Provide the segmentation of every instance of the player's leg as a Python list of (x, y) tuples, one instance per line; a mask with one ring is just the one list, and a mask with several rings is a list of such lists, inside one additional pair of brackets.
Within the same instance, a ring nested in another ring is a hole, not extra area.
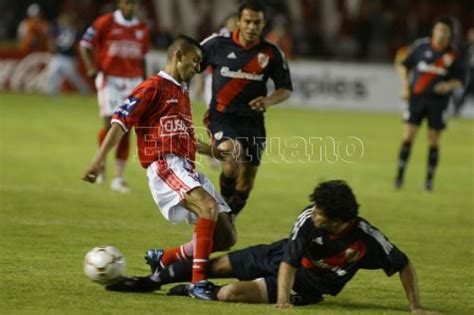
[(253, 187), (258, 169), (258, 166), (251, 164), (247, 162), (240, 163), (238, 178), (237, 178), (235, 191), (232, 199), (230, 204), (229, 204), (232, 210), (232, 214), (235, 215), (239, 214), (240, 212), (245, 206), (250, 193)]
[(428, 122), (429, 129), (428, 132), (428, 138), (429, 146), (428, 150), (427, 169), (427, 173), (425, 181), (425, 190), (429, 191), (433, 191), (433, 182), (435, 173), (439, 160), (439, 146), (441, 134), (447, 123), (447, 112), (448, 104), (438, 103), (432, 103), (429, 109)]
[(217, 151), (219, 156), (222, 157), (221, 162), (221, 172), (219, 180), (220, 188), (220, 192), (225, 201), (230, 205), (231, 199), (235, 192), (237, 178), (239, 173), (239, 162), (242, 150), (242, 146), (239, 141), (233, 139), (229, 139), (214, 146)]
[(404, 176), (405, 172), (409, 159), (412, 145), (415, 139), (418, 129), (423, 119), (426, 114), (426, 110), (422, 104), (420, 99), (416, 97), (412, 97), (409, 104), (407, 109), (404, 113), (404, 117), (405, 123), (403, 128), (402, 141), (398, 156), (397, 175), (394, 184), (395, 188), (400, 188), (403, 184)]
[(74, 57), (63, 57), (65, 60), (65, 65), (64, 74), (67, 80), (82, 94), (86, 94), (90, 93), (90, 89), (86, 82), (83, 78), (79, 73), (77, 69), (77, 64)]
[(61, 71), (61, 65), (57, 55), (53, 55), (47, 69), (47, 91), (48, 95), (53, 96), (58, 94), (60, 90), (61, 84), (63, 80), (63, 75)]
[(217, 298), (219, 301), (230, 302), (253, 303), (269, 303), (269, 302), (266, 284), (264, 279), (260, 278), (252, 281), (238, 281), (224, 286), (220, 288), (217, 294)]

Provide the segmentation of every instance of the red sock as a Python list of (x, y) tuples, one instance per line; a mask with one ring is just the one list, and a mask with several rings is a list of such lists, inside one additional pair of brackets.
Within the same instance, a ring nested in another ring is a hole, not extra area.
[(119, 160), (127, 161), (128, 160), (129, 152), (129, 133), (126, 133), (122, 138), (119, 143), (116, 150), (116, 159)]
[(99, 146), (101, 145), (105, 138), (108, 131), (107, 129), (103, 128), (101, 128), (98, 133), (97, 137)]
[(193, 237), (193, 240), (174, 248), (166, 249), (161, 260), (161, 265), (163, 268), (172, 264), (178, 261), (188, 260), (192, 258), (193, 256), (193, 247), (195, 242)]
[(206, 280), (207, 276), (206, 272), (209, 256), (212, 251), (213, 243), (213, 237), (216, 221), (211, 220), (203, 218), (199, 218), (195, 227), (196, 239), (193, 262), (192, 283), (195, 283), (202, 280)]

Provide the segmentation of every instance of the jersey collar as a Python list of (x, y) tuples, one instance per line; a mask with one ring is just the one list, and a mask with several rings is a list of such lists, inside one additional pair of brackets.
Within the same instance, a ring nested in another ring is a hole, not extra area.
[(170, 75), (162, 70), (158, 73), (158, 77), (159, 76), (165, 79), (170, 81), (175, 84), (181, 88), (184, 86), (177, 81)]
[(260, 39), (258, 40), (253, 44), (245, 46), (240, 43), (239, 38), (239, 30), (235, 30), (237, 31), (232, 32), (232, 39), (236, 45), (245, 49), (249, 49), (254, 47), (260, 44)]
[(134, 26), (139, 24), (139, 22), (137, 18), (135, 17), (132, 18), (132, 20), (126, 20), (123, 15), (120, 9), (119, 9), (115, 11), (114, 11), (113, 15), (114, 17), (114, 21), (118, 24), (129, 27)]

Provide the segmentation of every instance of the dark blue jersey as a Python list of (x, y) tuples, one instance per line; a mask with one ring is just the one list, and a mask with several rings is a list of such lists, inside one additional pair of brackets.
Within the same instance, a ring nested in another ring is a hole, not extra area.
[(321, 293), (335, 295), (341, 291), (344, 286), (355, 274), (360, 269), (383, 269), (388, 276), (400, 271), (408, 264), (408, 258), (377, 229), (365, 220), (359, 217), (340, 235), (336, 236), (330, 235), (326, 231), (316, 228), (312, 219), (313, 206), (310, 206), (303, 211), (296, 220), (289, 238), (286, 242), (283, 260), (296, 268), (303, 267), (306, 271), (307, 276), (319, 287)]
[(201, 43), (204, 51), (204, 58), (201, 69), (205, 69), (208, 65), (212, 67), (212, 97), (210, 105), (210, 109), (215, 111), (243, 115), (262, 115), (250, 108), (249, 102), (257, 97), (267, 95), (266, 83), (269, 78), (273, 79), (276, 89), (282, 88), (292, 90), (292, 85), (288, 65), (282, 52), (275, 46), (263, 40), (251, 47), (244, 47), (238, 43), (238, 31), (212, 35)]
[(447, 101), (450, 95), (439, 95), (434, 93), (433, 88), (438, 82), (454, 79), (458, 79), (462, 81), (463, 75), (462, 67), (458, 59), (456, 52), (450, 47), (440, 51), (433, 48), (431, 43), (431, 39), (427, 37), (415, 41), (411, 49), (410, 53), (404, 61), (403, 64), (406, 68), (412, 71), (411, 86), (411, 91), (412, 95), (420, 95)]

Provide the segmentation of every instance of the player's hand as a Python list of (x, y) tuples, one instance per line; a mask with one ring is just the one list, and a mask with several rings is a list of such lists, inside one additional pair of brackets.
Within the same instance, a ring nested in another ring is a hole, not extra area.
[(92, 183), (93, 183), (96, 181), (97, 177), (101, 170), (100, 164), (92, 164), (86, 171), (82, 177), (82, 180)]
[(99, 71), (98, 70), (96, 67), (92, 67), (87, 69), (87, 76), (92, 79), (94, 79), (97, 75)]
[(433, 87), (435, 93), (438, 94), (442, 95), (450, 93), (452, 90), (452, 85), (448, 82), (444, 82), (442, 81), (438, 83)]
[(249, 102), (249, 106), (255, 111), (260, 112), (265, 112), (269, 105), (268, 100), (266, 97), (260, 96), (256, 98)]
[(422, 315), (439, 315), (440, 313), (441, 312), (430, 310), (429, 310), (419, 307), (421, 308), (416, 308), (411, 310), (412, 315), (413, 314)]
[(294, 306), (291, 303), (287, 302), (277, 302), (277, 304), (275, 304), (275, 308), (280, 309), (286, 309), (291, 308)]

